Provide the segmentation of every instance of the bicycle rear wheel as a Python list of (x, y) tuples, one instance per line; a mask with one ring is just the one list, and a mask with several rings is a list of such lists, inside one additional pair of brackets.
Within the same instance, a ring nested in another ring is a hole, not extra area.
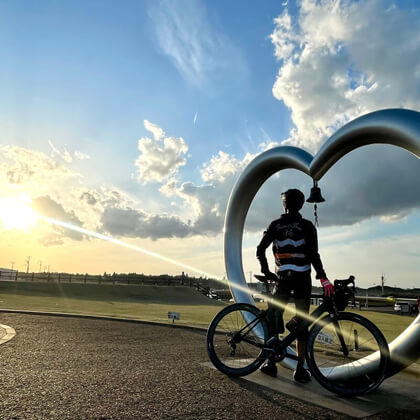
[(206, 343), (207, 341), (207, 351), (210, 359), (216, 368), (220, 371), (230, 376), (242, 376), (250, 374), (259, 368), (266, 359), (265, 351), (263, 349), (263, 345), (268, 338), (268, 328), (266, 320), (259, 309), (251, 305), (242, 303), (238, 303), (226, 307), (215, 316), (208, 329)]
[(306, 355), (308, 366), (316, 380), (327, 389), (339, 395), (350, 396), (362, 395), (374, 390), (381, 384), (385, 377), (386, 370), (389, 360), (389, 350), (386, 340), (380, 330), (370, 321), (358, 314), (341, 312), (337, 317), (332, 318), (327, 316), (322, 319), (311, 329), (308, 339)]

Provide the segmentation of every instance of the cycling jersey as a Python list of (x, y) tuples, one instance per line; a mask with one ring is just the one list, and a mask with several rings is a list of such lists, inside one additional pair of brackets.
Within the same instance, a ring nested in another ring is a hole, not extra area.
[(317, 231), (311, 221), (302, 218), (299, 212), (282, 214), (280, 218), (272, 222), (264, 233), (263, 237), (257, 248), (257, 254), (261, 267), (263, 273), (269, 271), (268, 263), (265, 253), (266, 248), (272, 243), (272, 247), (275, 260), (277, 275), (286, 274), (286, 272), (296, 273), (311, 272), (311, 263), (316, 271), (316, 278), (322, 278), (326, 277), (318, 251)]

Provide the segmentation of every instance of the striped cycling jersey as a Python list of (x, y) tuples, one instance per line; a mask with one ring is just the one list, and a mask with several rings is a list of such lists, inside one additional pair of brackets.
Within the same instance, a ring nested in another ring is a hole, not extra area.
[(288, 213), (283, 215), (278, 219), (272, 222), (269, 226), (257, 248), (257, 257), (260, 261), (262, 272), (268, 269), (268, 264), (265, 255), (265, 249), (272, 243), (273, 254), (275, 259), (276, 273), (281, 273), (285, 271), (300, 272), (310, 272), (312, 263), (316, 271), (318, 278), (325, 276), (321, 261), (318, 252), (317, 237), (315, 228), (311, 222), (302, 218), (299, 213), (292, 214)]
[(288, 239), (283, 240), (273, 240), (273, 252), (275, 260), (276, 272), (286, 271), (288, 270), (300, 272), (309, 271), (311, 270), (311, 265), (308, 258), (305, 247), (306, 243), (305, 239), (296, 240)]

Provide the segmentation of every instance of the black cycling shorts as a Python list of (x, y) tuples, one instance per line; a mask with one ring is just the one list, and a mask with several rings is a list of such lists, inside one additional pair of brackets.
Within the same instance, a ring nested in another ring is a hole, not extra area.
[[(285, 274), (281, 273), (277, 282), (273, 290), (273, 295), (276, 301), (280, 303), (282, 307), (280, 308), (276, 308), (276, 312), (278, 309), (278, 315), (282, 316), (284, 311), (284, 306), (288, 303), (293, 291), (293, 295), (295, 303), (296, 311), (295, 315), (298, 321), (302, 320), (300, 313), (305, 314), (309, 314), (311, 292), (312, 288), (310, 271), (299, 273), (300, 272), (287, 271)], [(307, 328), (296, 337), (300, 340), (305, 340), (307, 336)]]

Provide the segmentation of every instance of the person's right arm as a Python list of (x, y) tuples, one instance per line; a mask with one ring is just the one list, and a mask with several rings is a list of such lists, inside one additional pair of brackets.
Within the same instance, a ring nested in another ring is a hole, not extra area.
[(265, 252), (269, 245), (273, 242), (274, 238), (272, 225), (270, 225), (264, 233), (262, 238), (257, 248), (257, 252), (256, 256), (260, 263), (261, 271), (264, 275), (269, 276), (273, 274), (270, 270), (269, 267)]

